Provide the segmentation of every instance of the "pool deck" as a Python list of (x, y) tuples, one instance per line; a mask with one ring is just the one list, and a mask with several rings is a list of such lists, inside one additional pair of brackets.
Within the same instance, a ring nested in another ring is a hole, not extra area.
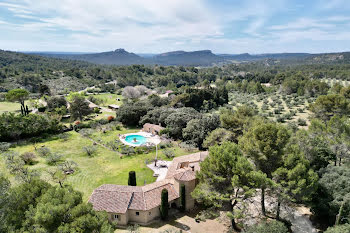
[(129, 146), (135, 147), (143, 145), (137, 145), (130, 143), (125, 140), (125, 137), (129, 135), (138, 135), (143, 136), (147, 138), (147, 142), (148, 142), (152, 143), (156, 145), (160, 143), (161, 141), (160, 137), (157, 135), (153, 135), (150, 133), (139, 131), (141, 132), (136, 133), (132, 133), (120, 135), (119, 137), (120, 141)]

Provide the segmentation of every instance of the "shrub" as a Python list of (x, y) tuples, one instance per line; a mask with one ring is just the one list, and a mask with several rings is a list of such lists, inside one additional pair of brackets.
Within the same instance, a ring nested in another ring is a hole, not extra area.
[(100, 109), (96, 107), (93, 109), (93, 112), (97, 114), (100, 113)]
[(110, 122), (114, 120), (114, 117), (112, 116), (108, 116), (107, 118), (108, 122)]
[(10, 173), (10, 174), (14, 175), (18, 173), (19, 171), (23, 169), (24, 163), (24, 162), (16, 152), (8, 152), (4, 153), (4, 154), (6, 166)]
[(60, 161), (61, 161), (61, 160), (63, 156), (61, 154), (57, 153), (53, 153), (49, 154), (46, 158), (46, 160), (47, 164), (51, 165), (55, 165), (56, 164)]
[(307, 126), (306, 120), (301, 118), (299, 118), (297, 122), (299, 126)]
[(22, 154), (21, 154), (20, 158), (21, 156), (21, 158), (24, 162), (24, 163), (29, 165), (33, 164), (36, 157), (36, 155), (32, 152), (26, 152)]
[(85, 146), (87, 147), (83, 147), (83, 151), (90, 157), (91, 157), (96, 153), (97, 149), (95, 146)]
[(167, 141), (165, 142), (163, 142), (159, 143), (158, 147), (161, 149), (163, 149), (167, 148), (172, 147), (172, 143)]
[(170, 159), (171, 158), (175, 157), (175, 151), (170, 149), (165, 149), (164, 148), (163, 153), (166, 157)]
[(49, 155), (50, 153), (51, 155), (51, 151), (50, 148), (46, 147), (40, 147), (40, 148), (36, 150), (37, 154), (41, 157), (45, 157)]
[(126, 146), (121, 148), (121, 153), (125, 155), (131, 155), (135, 154), (135, 149), (132, 147)]
[(0, 142), (0, 152), (4, 152), (8, 150), (10, 148), (11, 144), (6, 142)]

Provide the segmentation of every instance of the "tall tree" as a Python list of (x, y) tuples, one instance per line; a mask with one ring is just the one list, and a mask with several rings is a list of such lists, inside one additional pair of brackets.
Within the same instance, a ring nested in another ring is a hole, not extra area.
[[(290, 137), (290, 132), (283, 126), (279, 124), (273, 123), (269, 123), (257, 121), (242, 137), (239, 142), (239, 144), (246, 155), (253, 160), (258, 170), (259, 170), (266, 174), (269, 179), (273, 178), (272, 177), (272, 173), (278, 169), (283, 163), (283, 155), (284, 149), (288, 142)], [(262, 213), (266, 216), (265, 205), (265, 189), (267, 188), (264, 184), (261, 187), (261, 205)]]
[(84, 116), (88, 115), (92, 113), (92, 109), (89, 107), (89, 103), (86, 101), (84, 97), (80, 96), (74, 96), (71, 102), (70, 103), (70, 111), (72, 119), (78, 119), (82, 120)]
[(315, 117), (320, 119), (324, 121), (328, 121), (332, 117), (336, 115), (343, 116), (348, 116), (350, 112), (350, 102), (344, 96), (337, 94), (331, 94), (329, 95), (325, 95), (319, 96), (315, 102), (316, 103), (314, 103), (310, 105), (310, 109), (314, 114)]
[(166, 220), (168, 216), (169, 201), (168, 198), (168, 191), (167, 189), (163, 189), (161, 193), (161, 201), (160, 212), (161, 218), (162, 220)]
[(214, 114), (212, 115), (203, 115), (199, 118), (193, 119), (188, 122), (186, 128), (183, 129), (183, 136), (185, 140), (189, 141), (201, 149), (204, 147), (202, 145), (204, 140), (210, 132), (219, 127), (220, 123), (219, 116)]
[(136, 173), (135, 171), (131, 171), (129, 172), (128, 185), (131, 186), (135, 186), (137, 185), (136, 180)]
[(201, 164), (201, 169), (197, 176), (199, 180), (199, 184), (192, 193), (192, 195), (198, 202), (202, 203), (208, 207), (208, 209), (204, 215), (215, 215), (219, 209), (226, 205), (230, 206), (232, 212), (230, 216), (233, 228), (238, 229), (235, 219), (243, 213), (235, 208), (239, 203), (244, 206), (244, 200), (254, 194), (256, 187), (260, 187), (264, 183), (269, 182), (265, 174), (255, 171), (253, 166), (241, 152), (237, 144), (226, 142), (221, 145), (212, 146), (209, 150), (209, 155)]
[(310, 163), (305, 157), (297, 145), (290, 145), (286, 150), (286, 154), (283, 158), (283, 165), (276, 170), (272, 175), (274, 180), (277, 184), (274, 188), (275, 189), (278, 201), (277, 205), (276, 218), (279, 219), (280, 215), (280, 206), (283, 201), (288, 201), (301, 202), (310, 201), (312, 196), (316, 190), (317, 186), (318, 176), (310, 167)]
[(11, 89), (6, 95), (6, 99), (11, 102), (18, 102), (20, 103), (22, 108), (25, 109), (25, 100), (27, 100), (29, 96), (29, 92), (27, 90), (23, 89)]

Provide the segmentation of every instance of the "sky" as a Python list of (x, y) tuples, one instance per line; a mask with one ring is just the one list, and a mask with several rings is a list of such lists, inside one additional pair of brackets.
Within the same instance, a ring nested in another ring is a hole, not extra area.
[(232, 54), (245, 53), (257, 54), (262, 53), (303, 52), (316, 53), (350, 51), (350, 0), (0, 0), (0, 49), (16, 51), (38, 51), (95, 52), (109, 51), (121, 48), (134, 53), (159, 53), (178, 50), (191, 51), (209, 49), (216, 53), (228, 53)]

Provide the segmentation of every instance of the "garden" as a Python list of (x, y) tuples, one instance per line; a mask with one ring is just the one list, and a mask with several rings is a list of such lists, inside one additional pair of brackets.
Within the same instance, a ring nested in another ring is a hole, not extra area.
[[(70, 185), (75, 189), (83, 193), (83, 198), (86, 202), (93, 190), (103, 184), (112, 184), (127, 185), (128, 176), (128, 172), (132, 170), (136, 171), (138, 185), (142, 185), (154, 182), (156, 180), (151, 169), (147, 168), (146, 164), (151, 162), (155, 157), (156, 154), (155, 149), (144, 150), (140, 149), (136, 151), (134, 148), (123, 145), (117, 139), (119, 134), (138, 132), (138, 128), (120, 128), (110, 129), (104, 133), (98, 129), (89, 129), (92, 135), (87, 135), (84, 128), (80, 132), (72, 131), (50, 137), (36, 141), (32, 140), (19, 143), (14, 147), (9, 149), (5, 154), (16, 154), (21, 157), (29, 156), (28, 163), (25, 165), (28, 169), (39, 172), (41, 178), (51, 183), (56, 183), (60, 181)], [(175, 142), (170, 145), (159, 145), (158, 158), (165, 160), (172, 160), (172, 157), (188, 154), (188, 150), (180, 148)], [(66, 162), (70, 163), (73, 172), (62, 177), (54, 177), (53, 172), (57, 169), (62, 167)], [(5, 168), (9, 166), (6, 155), (0, 160), (0, 169), (10, 178), (13, 183), (17, 183), (18, 181), (15, 176), (10, 174), (10, 170)], [(171, 157), (167, 155), (168, 151), (172, 151)]]

